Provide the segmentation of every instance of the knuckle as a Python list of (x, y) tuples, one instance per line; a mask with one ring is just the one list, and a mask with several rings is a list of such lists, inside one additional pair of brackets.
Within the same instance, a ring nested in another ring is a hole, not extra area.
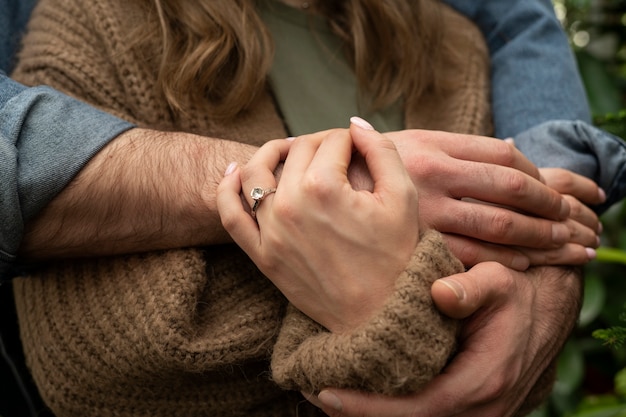
[(541, 221), (535, 229), (533, 241), (534, 241), (537, 248), (552, 248), (555, 246), (553, 237), (552, 224), (548, 222)]
[(576, 201), (577, 202), (571, 201), (570, 202), (569, 217), (576, 219), (580, 218), (583, 213), (582, 205)]
[(528, 178), (522, 173), (517, 171), (513, 171), (508, 173), (506, 180), (509, 192), (516, 196), (524, 196), (528, 189)]
[(255, 170), (252, 164), (248, 163), (240, 168), (240, 173), (241, 183), (245, 183), (249, 181), (253, 178), (254, 172)]
[(489, 277), (491, 284), (492, 282), (493, 287), (498, 289), (498, 293), (503, 294), (515, 294), (516, 280), (510, 269), (497, 262), (487, 262), (479, 264), (484, 270), (484, 274)]
[(556, 189), (563, 193), (573, 189), (574, 183), (574, 178), (569, 171), (561, 169), (555, 169), (554, 175), (552, 179), (551, 187)]
[(571, 221), (567, 222), (570, 232), (570, 242), (577, 243), (584, 245), (588, 247), (594, 247), (598, 245), (597, 237), (595, 232), (589, 228), (579, 223)]
[(380, 147), (386, 150), (390, 150), (396, 152), (397, 152), (397, 148), (394, 142), (390, 139), (384, 136), (383, 137), (380, 141), (379, 144)]
[(494, 235), (494, 237), (504, 237), (508, 236), (513, 232), (514, 224), (515, 224), (512, 213), (506, 210), (499, 210), (494, 213), (492, 220), (492, 232)]
[(576, 219), (581, 217), (583, 213), (583, 207), (581, 203), (576, 199), (569, 196), (565, 196), (570, 206), (570, 215), (569, 213), (570, 218), (574, 218)]
[(424, 158), (417, 156), (412, 162), (411, 167), (411, 171), (416, 173), (420, 178), (427, 178), (435, 176), (440, 176), (444, 171), (445, 167), (438, 159), (434, 158)]
[(481, 257), (482, 250), (475, 244), (471, 244), (467, 244), (459, 245), (458, 250), (457, 257), (462, 261), (464, 265), (474, 265), (478, 264), (482, 260)]
[(464, 226), (469, 235), (475, 236), (479, 236), (483, 230), (485, 220), (481, 212), (478, 208), (472, 205), (463, 210), (458, 213), (457, 217)]
[(508, 166), (512, 166), (515, 164), (518, 153), (518, 151), (512, 146), (503, 141), (499, 140), (494, 148), (497, 158), (501, 165)]
[(306, 195), (308, 199), (316, 198), (323, 201), (331, 197), (335, 188), (335, 184), (331, 181), (327, 181), (322, 173), (316, 172), (310, 172), (302, 181), (301, 188), (302, 192)]

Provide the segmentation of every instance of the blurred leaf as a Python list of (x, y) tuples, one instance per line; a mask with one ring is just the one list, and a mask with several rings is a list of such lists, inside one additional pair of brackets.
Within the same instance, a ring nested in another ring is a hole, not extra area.
[(616, 113), (620, 111), (622, 107), (622, 101), (617, 83), (609, 74), (604, 63), (600, 61), (584, 51), (578, 51), (577, 54), (578, 65), (586, 88), (591, 108), (593, 114), (599, 114)]
[(612, 113), (601, 115), (595, 115), (593, 122), (596, 126), (613, 134), (623, 139), (626, 139), (626, 109), (622, 109), (617, 113)]
[(590, 275), (585, 278), (584, 300), (579, 318), (579, 326), (584, 327), (588, 325), (597, 318), (605, 305), (606, 295), (606, 291), (604, 283), (597, 275)]
[(615, 393), (623, 398), (626, 397), (626, 368), (625, 368), (621, 370), (615, 375)]
[(621, 347), (626, 341), (626, 328), (617, 326), (606, 329), (599, 329), (595, 330), (592, 334), (594, 338), (601, 340), (607, 345), (617, 349)]
[(603, 396), (591, 396), (584, 398), (578, 410), (572, 417), (626, 417), (626, 404), (621, 403), (618, 398), (612, 395), (605, 395)]
[(608, 406), (600, 408), (581, 411), (576, 413), (571, 416), (574, 417), (626, 417), (626, 405), (622, 404), (623, 405), (618, 405)]
[(572, 413), (576, 408), (580, 399), (576, 394), (583, 380), (584, 374), (584, 358), (582, 352), (575, 340), (569, 340), (560, 354), (557, 363), (557, 378), (552, 390), (550, 400), (552, 408), (556, 411), (558, 415), (564, 415)]
[(566, 344), (558, 359), (557, 370), (557, 380), (554, 387), (554, 392), (563, 395), (570, 395), (576, 391), (581, 384), (584, 376), (584, 359), (583, 354), (579, 347), (574, 340), (569, 340)]
[(549, 417), (550, 415), (548, 409), (544, 406), (534, 411), (526, 417)]

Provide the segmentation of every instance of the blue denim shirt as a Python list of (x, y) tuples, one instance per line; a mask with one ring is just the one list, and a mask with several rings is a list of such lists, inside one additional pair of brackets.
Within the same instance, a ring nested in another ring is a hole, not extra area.
[(590, 125), (591, 117), (584, 87), (578, 73), (576, 61), (560, 23), (556, 17), (551, 0), (534, 0), (514, 1), (492, 0), (473, 1), (463, 0), (442, 0), (477, 23), (485, 37), (490, 51), (492, 76), (492, 101), (496, 136), (501, 138), (514, 137), (516, 145), (536, 166), (565, 168), (593, 179), (607, 193), (607, 202), (594, 208), (599, 214), (626, 195), (626, 144), (620, 139)]
[(16, 49), (30, 15), (30, 13), (37, 0), (0, 0), (0, 69), (9, 72), (13, 65), (14, 52)]
[[(553, 166), (567, 168), (593, 178), (607, 193), (609, 200), (601, 209), (624, 197), (626, 180), (626, 150), (621, 140), (589, 126), (590, 118), (585, 93), (566, 37), (554, 14), (550, 0), (503, 1), (499, 0), (470, 1), (466, 0), (443, 0), (477, 23), (487, 40), (491, 52), (494, 119), (498, 138), (515, 137), (517, 146), (538, 166)], [(26, 88), (13, 82), (0, 72), (0, 215), (0, 277), (6, 276), (9, 265), (15, 258), (23, 233), (25, 222), (34, 217), (73, 177), (96, 152), (131, 125), (45, 87)], [(9, 71), (18, 38), (36, 0), (0, 0), (0, 70)]]
[(23, 234), (24, 224), (37, 215), (43, 207), (63, 189), (92, 156), (113, 138), (133, 126), (126, 122), (59, 93), (46, 86), (26, 88), (16, 83), (0, 72), (0, 177), (2, 181), (0, 192), (0, 275), (4, 275), (9, 263), (14, 260)]
[(485, 37), (490, 51), (492, 76), (492, 95), (496, 136), (501, 138), (512, 137), (530, 128), (550, 120), (579, 120), (590, 123), (590, 112), (583, 84), (579, 75), (575, 58), (569, 45), (567, 37), (555, 15), (551, 0), (534, 0), (514, 1), (492, 0), (471, 1), (465, 0), (442, 0), (477, 23)]

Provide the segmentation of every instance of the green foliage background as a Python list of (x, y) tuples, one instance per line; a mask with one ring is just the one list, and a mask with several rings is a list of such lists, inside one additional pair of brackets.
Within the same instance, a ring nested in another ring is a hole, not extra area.
[[(598, 252), (598, 259), (587, 266), (585, 274), (585, 298), (577, 329), (571, 337), (559, 359), (558, 379), (548, 404), (542, 409), (534, 413), (532, 417), (626, 417), (626, 203), (621, 203), (612, 207), (602, 218), (604, 229), (601, 248)], [(626, 0), (554, 0), (555, 9), (570, 37), (587, 90), (595, 124), (626, 140)]]

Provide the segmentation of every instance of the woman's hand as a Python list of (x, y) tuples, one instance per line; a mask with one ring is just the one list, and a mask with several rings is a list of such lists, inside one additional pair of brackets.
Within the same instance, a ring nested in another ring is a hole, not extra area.
[[(225, 228), (236, 242), (297, 308), (333, 332), (340, 332), (363, 323), (381, 307), (393, 288), (396, 277), (406, 266), (418, 242), (417, 193), (393, 143), (359, 119), (354, 119), (349, 130), (331, 130), (298, 138), (291, 142), (283, 140), (269, 142), (259, 150), (245, 167), (226, 176), (218, 188), (218, 208)], [(348, 180), (347, 173), (354, 147), (363, 156), (373, 180), (373, 191), (355, 191)], [(253, 187), (277, 188), (276, 192), (265, 197), (256, 211), (257, 223), (243, 207), (239, 195), (242, 189), (249, 205), (255, 204), (248, 194)], [(278, 163), (286, 158), (279, 184), (275, 182), (273, 172)]]
[(559, 248), (551, 250), (544, 250), (528, 248), (517, 248), (528, 257), (533, 265), (550, 265), (565, 264), (574, 257), (579, 256), (580, 262), (570, 262), (570, 264), (581, 264), (585, 262), (585, 256), (579, 252), (580, 246), (585, 247), (589, 258), (595, 258), (594, 248), (598, 247), (600, 243), (599, 235), (602, 230), (601, 224), (596, 214), (587, 206), (601, 204), (606, 198), (604, 192), (590, 179), (567, 170), (556, 168), (539, 168), (543, 182), (566, 198), (570, 207), (570, 214), (565, 223), (570, 231), (570, 241)]

